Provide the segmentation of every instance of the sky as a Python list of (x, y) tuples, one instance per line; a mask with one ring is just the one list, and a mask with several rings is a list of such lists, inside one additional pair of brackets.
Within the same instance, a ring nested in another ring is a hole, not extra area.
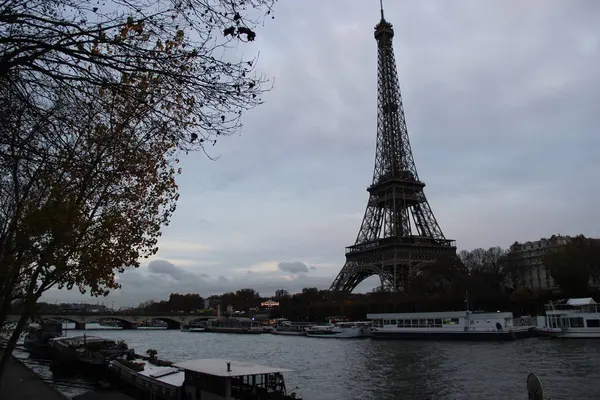
[[(376, 134), (376, 43), (372, 32), (379, 19), (379, 1), (279, 0), (274, 17), (258, 28), (256, 42), (244, 48), (244, 53), (260, 52), (257, 71), (274, 78), (274, 88), (264, 96), (264, 104), (246, 114), (239, 134), (220, 140), (210, 154), (221, 157), (213, 162), (200, 152), (183, 158), (183, 173), (178, 180), (181, 196), (171, 224), (164, 231), (157, 256), (118, 277), (123, 288), (100, 300), (72, 292), (50, 290), (41, 300), (98, 302), (117, 307), (131, 306), (147, 300), (166, 300), (171, 292), (210, 295), (250, 287), (269, 297), (277, 288), (297, 292), (304, 287), (328, 288), (345, 262), (344, 247), (354, 244), (368, 199), (366, 189), (372, 179)], [(425, 194), (446, 237), (457, 241), (458, 249), (499, 246), (561, 234), (599, 236), (600, 149), (600, 3), (596, 0), (487, 0), (386, 1), (385, 18), (393, 24), (395, 54), (411, 144), (420, 178), (426, 183)], [(370, 291), (379, 281), (373, 276), (354, 291)]]

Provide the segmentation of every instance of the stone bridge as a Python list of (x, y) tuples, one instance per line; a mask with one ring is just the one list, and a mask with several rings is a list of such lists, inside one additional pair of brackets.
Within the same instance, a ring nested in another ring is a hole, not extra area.
[[(204, 321), (216, 317), (211, 315), (179, 313), (160, 314), (154, 313), (145, 314), (125, 313), (84, 313), (79, 312), (75, 313), (43, 313), (30, 318), (31, 322), (50, 319), (55, 320), (64, 320), (75, 324), (75, 329), (80, 330), (85, 329), (86, 324), (96, 322), (100, 320), (112, 320), (120, 322), (123, 326), (123, 329), (136, 329), (139, 323), (149, 320), (159, 320), (167, 323), (167, 329), (179, 329), (181, 325), (197, 321)], [(16, 322), (20, 319), (20, 315), (9, 315), (7, 319), (11, 322)]]

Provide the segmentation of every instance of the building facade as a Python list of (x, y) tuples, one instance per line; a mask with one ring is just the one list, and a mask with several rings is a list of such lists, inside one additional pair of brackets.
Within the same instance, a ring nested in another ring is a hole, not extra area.
[(549, 238), (545, 238), (535, 241), (530, 241), (522, 243), (516, 242), (510, 247), (509, 251), (522, 269), (523, 273), (522, 286), (532, 290), (552, 290), (558, 288), (551, 275), (545, 267), (543, 263), (543, 257), (550, 252), (558, 249), (566, 245), (570, 240), (571, 236), (554, 235)]
[[(516, 242), (509, 248), (509, 253), (520, 268), (522, 272), (519, 287), (524, 287), (533, 290), (554, 290), (559, 288), (555, 282), (550, 273), (545, 267), (543, 263), (544, 256), (550, 252), (555, 251), (566, 245), (572, 240), (572, 236), (554, 235), (547, 239), (545, 238), (535, 241), (530, 241), (523, 243)], [(589, 283), (590, 288), (596, 288), (600, 287), (600, 281), (591, 276)], [(596, 239), (586, 238), (596, 243), (600, 243), (600, 239)]]

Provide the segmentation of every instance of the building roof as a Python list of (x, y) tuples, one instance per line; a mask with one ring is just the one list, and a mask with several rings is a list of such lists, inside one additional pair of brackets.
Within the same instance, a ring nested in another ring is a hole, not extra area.
[[(174, 364), (174, 366), (179, 368), (200, 373), (205, 374), (223, 377), (231, 377), (266, 374), (280, 372), (292, 372), (292, 370), (273, 367), (265, 366), (244, 362), (228, 360), (229, 359), (198, 359), (194, 360), (189, 360)], [(227, 371), (227, 363), (230, 363), (230, 371)]]
[(572, 298), (567, 301), (567, 305), (572, 306), (576, 306), (593, 305), (597, 303), (593, 300), (594, 299), (590, 297), (588, 298)]

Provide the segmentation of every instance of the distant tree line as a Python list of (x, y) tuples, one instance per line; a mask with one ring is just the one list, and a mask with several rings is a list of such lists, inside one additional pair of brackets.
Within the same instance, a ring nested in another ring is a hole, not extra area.
[[(507, 249), (496, 247), (459, 252), (457, 257), (441, 258), (415, 274), (412, 278), (410, 286), (406, 292), (396, 293), (377, 288), (370, 293), (337, 294), (315, 288), (305, 288), (299, 293), (292, 294), (283, 289), (276, 291), (275, 295), (269, 297), (279, 302), (280, 306), (269, 312), (272, 317), (284, 317), (294, 320), (321, 320), (328, 316), (341, 315), (364, 320), (366, 313), (462, 310), (468, 307), (474, 310), (509, 310), (518, 315), (530, 315), (542, 312), (544, 303), (564, 297), (599, 296), (598, 288), (589, 284), (600, 281), (600, 241), (580, 235), (571, 239), (569, 243), (550, 252), (542, 258), (544, 264), (558, 286), (558, 290), (535, 291), (525, 287), (528, 266)], [(260, 303), (266, 299), (253, 289), (247, 288), (217, 296), (209, 297), (211, 304), (219, 304), (223, 313), (230, 304), (237, 311), (248, 313), (260, 307)], [(171, 294), (169, 300), (142, 304), (142, 308), (159, 312), (188, 311), (205, 308), (204, 300), (199, 294)]]
[[(549, 252), (543, 259), (544, 264), (558, 286), (557, 290), (533, 291), (524, 286), (528, 266), (524, 264), (506, 249), (496, 247), (459, 252), (457, 257), (442, 258), (414, 275), (407, 292), (395, 293), (378, 288), (369, 293), (338, 294), (315, 288), (304, 288), (301, 292), (292, 294), (283, 289), (277, 290), (274, 296), (262, 297), (256, 290), (249, 288), (207, 297), (211, 308), (220, 305), (223, 316), (228, 306), (247, 315), (267, 311), (260, 308), (261, 301), (273, 299), (279, 302), (280, 306), (268, 311), (271, 317), (284, 317), (293, 320), (323, 320), (326, 316), (343, 315), (356, 319), (364, 319), (367, 313), (388, 312), (446, 311), (463, 310), (467, 307), (473, 310), (511, 310), (517, 315), (532, 315), (542, 312), (544, 303), (564, 297), (600, 296), (599, 288), (589, 284), (600, 281), (600, 241), (577, 235), (566, 245)], [(145, 312), (203, 312), (214, 315), (214, 311), (207, 311), (205, 299), (199, 294), (185, 294), (173, 293), (165, 301), (148, 301), (140, 304), (137, 310)], [(54, 306), (40, 303), (39, 309)]]

